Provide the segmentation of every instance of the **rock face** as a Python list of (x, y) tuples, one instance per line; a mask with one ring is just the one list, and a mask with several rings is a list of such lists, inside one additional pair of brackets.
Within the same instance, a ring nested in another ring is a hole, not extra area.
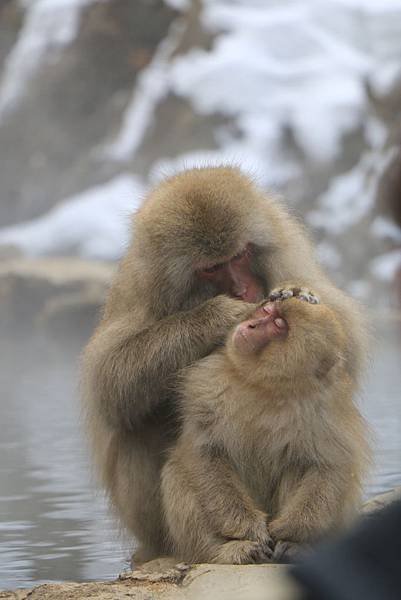
[[(302, 10), (290, 3), (284, 11), (275, 2), (264, 6), (240, 0), (229, 9), (224, 1), (144, 0), (78, 0), (56, 3), (34, 0), (24, 3), (7, 0), (0, 7), (0, 167), (1, 187), (0, 220), (3, 227), (40, 217), (61, 201), (68, 204), (76, 195), (125, 175), (140, 180), (145, 188), (163, 173), (181, 166), (209, 162), (234, 161), (256, 173), (263, 186), (284, 193), (289, 203), (314, 231), (320, 256), (334, 278), (355, 295), (369, 299), (375, 292), (375, 301), (386, 300), (401, 262), (401, 243), (398, 183), (401, 171), (399, 31), (395, 28), (401, 16), (401, 0), (387, 7), (378, 2), (374, 10), (362, 4), (319, 1)], [(43, 254), (60, 254), (55, 231), (53, 249), (43, 248)], [(81, 247), (78, 243), (65, 252), (79, 254)], [(282, 48), (282, 39), (292, 40)]]
[(45, 259), (14, 258), (0, 263), (0, 331), (5, 334), (8, 332), (14, 336), (22, 335), (26, 337), (32, 333), (62, 336), (64, 340), (69, 337), (85, 340), (93, 330), (96, 321), (115, 267), (106, 263), (88, 262), (73, 258)]
[[(118, 127), (122, 112), (128, 101), (139, 74), (151, 60), (159, 43), (166, 35), (170, 24), (177, 13), (160, 0), (150, 3), (145, 0), (115, 0), (103, 2), (75, 2), (82, 9), (76, 14), (57, 5), (52, 8), (52, 3), (32, 2), (25, 12), (14, 13), (20, 3), (10, 0), (8, 11), (5, 7), (0, 13), (0, 25), (8, 26), (8, 56), (4, 48), (3, 86), (0, 90), (0, 169), (1, 187), (0, 222), (4, 225), (32, 218), (41, 214), (63, 198), (111, 177), (120, 167), (97, 160), (92, 151)], [(43, 44), (44, 61), (39, 57), (34, 72), (26, 72), (20, 63), (23, 51), (24, 35), (28, 43), (36, 39), (38, 45)], [(62, 33), (63, 21), (71, 21), (72, 39), (68, 40), (69, 31)], [(15, 81), (24, 86), (20, 94)]]
[(401, 500), (401, 486), (396, 488), (375, 496), (365, 503), (363, 507), (363, 514), (370, 515), (375, 513), (391, 503), (396, 500)]

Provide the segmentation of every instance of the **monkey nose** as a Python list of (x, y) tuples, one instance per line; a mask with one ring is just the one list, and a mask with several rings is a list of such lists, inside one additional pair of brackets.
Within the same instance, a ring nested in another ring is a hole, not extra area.
[(240, 298), (244, 297), (246, 295), (247, 291), (247, 287), (245, 286), (234, 285), (233, 288), (233, 296)]
[(264, 312), (272, 318), (272, 319), (281, 318), (281, 315), (278, 303), (273, 302), (269, 302), (262, 307)]

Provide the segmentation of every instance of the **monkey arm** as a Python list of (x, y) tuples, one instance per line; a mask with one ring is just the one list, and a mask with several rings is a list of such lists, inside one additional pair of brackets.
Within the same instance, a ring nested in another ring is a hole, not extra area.
[(194, 492), (215, 533), (225, 538), (236, 539), (244, 539), (261, 542), (269, 543), (270, 537), (267, 525), (267, 515), (262, 511), (258, 509), (233, 467), (220, 449), (212, 447), (209, 443), (196, 447), (188, 439), (181, 448), (185, 448), (186, 456), (185, 462)]
[(310, 469), (303, 477), (294, 490), (292, 494), (288, 494), (288, 500), (283, 506), (278, 515), (269, 525), (269, 529), (274, 539), (300, 543), (314, 541), (331, 529), (335, 524), (345, 520), (346, 513), (351, 511), (353, 501), (357, 497), (359, 490), (358, 483), (353, 484), (353, 474), (348, 470), (333, 467), (319, 468), (315, 467)]
[(168, 394), (173, 384), (171, 377), (181, 369), (209, 353), (223, 341), (229, 328), (249, 312), (251, 305), (223, 296), (218, 296), (193, 309), (169, 316), (140, 331), (129, 314), (101, 324), (86, 349), (84, 360), (84, 384), (87, 395), (99, 404), (104, 417), (111, 425), (131, 429), (154, 411), (162, 398)]

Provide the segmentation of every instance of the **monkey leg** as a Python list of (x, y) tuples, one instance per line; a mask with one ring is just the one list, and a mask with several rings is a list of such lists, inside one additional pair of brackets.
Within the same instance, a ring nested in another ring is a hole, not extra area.
[(290, 490), (284, 484), (282, 497), (279, 501), (279, 509), (277, 517), (271, 522), (269, 527), (272, 537), (278, 542), (288, 542), (302, 544), (307, 544), (317, 540), (336, 526), (343, 526), (351, 511), (359, 493), (359, 489), (353, 489), (352, 478), (352, 473), (341, 473), (329, 468), (320, 471), (316, 469), (308, 471), (300, 481)]
[(221, 455), (207, 455), (209, 448), (203, 450), (196, 458), (194, 465), (191, 469), (192, 485), (215, 530), (225, 538), (236, 540), (249, 540), (262, 543), (266, 548), (272, 542), (267, 524), (268, 518), (267, 514), (258, 508), (234, 470), (225, 457)]
[(112, 502), (122, 522), (134, 535), (139, 545), (133, 557), (133, 562), (137, 564), (151, 560), (167, 554), (166, 533), (161, 501), (160, 481), (163, 459), (161, 449), (165, 443), (163, 438), (157, 428), (149, 429), (144, 434), (126, 435), (122, 433), (115, 436), (115, 447), (109, 449), (109, 463), (108, 467), (109, 475), (108, 485)]
[(272, 562), (272, 553), (270, 545), (248, 540), (233, 540), (221, 544), (215, 548), (214, 556), (212, 562), (220, 564), (243, 564), (264, 563), (268, 563)]
[(211, 562), (216, 548), (221, 542), (218, 535), (214, 533), (207, 515), (203, 510), (199, 500), (191, 484), (190, 480), (179, 459), (171, 458), (164, 467), (162, 473), (162, 494), (164, 511), (174, 556), (178, 559), (189, 563), (206, 562)]
[(225, 464), (216, 460), (206, 463), (200, 455), (192, 465), (187, 462), (188, 456), (180, 450), (176, 451), (163, 469), (162, 482), (165, 515), (177, 557), (187, 562), (210, 562), (234, 564), (244, 564), (258, 562), (268, 562), (272, 554), (272, 543), (267, 527), (267, 516), (261, 511), (254, 507), (252, 501), (247, 497), (241, 497), (241, 490), (235, 487), (235, 479), (230, 481), (230, 475)]

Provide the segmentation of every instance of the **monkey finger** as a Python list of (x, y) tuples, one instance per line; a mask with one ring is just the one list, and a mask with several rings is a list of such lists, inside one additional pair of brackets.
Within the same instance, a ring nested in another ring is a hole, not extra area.
[(274, 544), (272, 545), (268, 544), (264, 544), (263, 546), (262, 544), (262, 552), (264, 556), (265, 556), (267, 560), (271, 561), (273, 557), (274, 553)]
[(297, 543), (282, 540), (278, 540), (275, 546), (274, 552), (272, 557), (274, 562), (284, 564), (289, 564), (295, 562), (303, 554), (303, 549), (301, 545)]
[(253, 549), (250, 553), (250, 558), (253, 562), (258, 563), (269, 563), (272, 561), (273, 553), (271, 549), (262, 545), (259, 545)]
[(274, 301), (281, 301), (287, 299), (288, 299), (294, 296), (294, 291), (291, 289), (280, 289), (278, 290), (274, 290), (269, 296), (269, 300)]
[(281, 291), (274, 291), (268, 295), (270, 296), (268, 297), (270, 301), (275, 301), (279, 299), (280, 297)]
[(266, 535), (261, 541), (261, 545), (265, 548), (272, 552), (274, 551), (275, 546), (275, 542), (271, 536), (270, 535)]
[(317, 296), (310, 292), (301, 292), (298, 296), (298, 297), (301, 301), (305, 301), (312, 304), (319, 304), (320, 302), (319, 298)]

